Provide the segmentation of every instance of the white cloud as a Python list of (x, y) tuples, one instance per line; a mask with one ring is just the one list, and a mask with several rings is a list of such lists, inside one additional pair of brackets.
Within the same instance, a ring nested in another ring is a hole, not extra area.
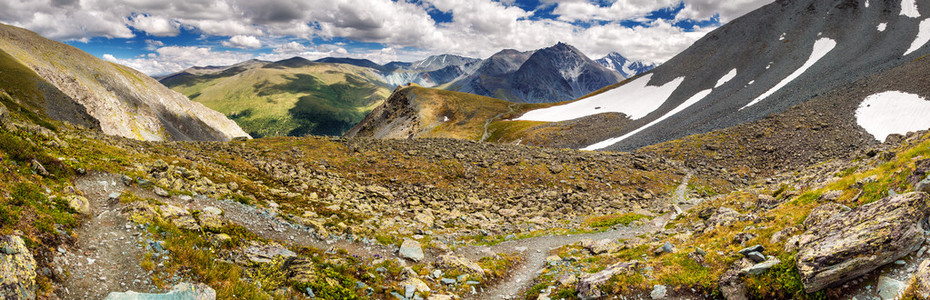
[(110, 54), (104, 54), (103, 58), (108, 61), (125, 65), (140, 71), (146, 74), (155, 75), (166, 74), (178, 72), (193, 66), (221, 66), (230, 65), (253, 58), (252, 54), (227, 51), (215, 51), (208, 47), (187, 47), (170, 46), (158, 48), (153, 55), (148, 55), (127, 59), (119, 59)]
[(154, 16), (140, 15), (136, 15), (130, 19), (130, 25), (138, 30), (143, 31), (152, 36), (175, 36), (180, 33), (179, 24), (166, 18)]
[(236, 35), (226, 41), (222, 42), (222, 46), (230, 47), (248, 49), (252, 49), (261, 48), (262, 44), (260, 40), (254, 36)]
[(726, 23), (751, 11), (759, 8), (767, 4), (774, 2), (773, 0), (727, 0), (723, 1), (717, 0), (688, 0), (684, 2), (686, 7), (681, 11), (677, 17), (681, 19), (687, 18), (692, 19), (707, 19), (711, 17), (715, 14), (720, 14), (721, 22)]

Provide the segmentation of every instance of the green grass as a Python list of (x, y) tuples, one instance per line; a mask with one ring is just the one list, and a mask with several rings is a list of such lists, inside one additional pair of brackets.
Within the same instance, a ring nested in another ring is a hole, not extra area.
[(635, 221), (643, 219), (648, 219), (649, 217), (640, 214), (630, 213), (625, 213), (627, 214), (609, 216), (599, 217), (593, 218), (588, 221), (588, 226), (596, 228), (607, 228), (612, 227), (619, 224), (624, 226), (628, 226)]
[(292, 67), (265, 68), (258, 65), (230, 69), (225, 71), (195, 75), (183, 75), (163, 80), (164, 84), (188, 97), (228, 116), (254, 137), (275, 136), (340, 135), (362, 120), (368, 113), (383, 102), (391, 92), (369, 70), (352, 66), (328, 64), (310, 64)]

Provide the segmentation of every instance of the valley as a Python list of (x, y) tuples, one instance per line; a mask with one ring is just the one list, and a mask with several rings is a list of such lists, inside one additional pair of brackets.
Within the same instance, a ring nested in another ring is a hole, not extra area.
[[(449, 54), (421, 55), (419, 61), (376, 63), (368, 59), (330, 56), (317, 59), (247, 60), (232, 65), (193, 67), (156, 79), (15, 26), (0, 25), (0, 299), (732, 299), (927, 299), (930, 295), (930, 166), (930, 47), (924, 33), (930, 8), (927, 1), (773, 1), (718, 26), (660, 65), (632, 61), (615, 52), (595, 61), (565, 42), (536, 50), (500, 50), (484, 60)], [(218, 45), (260, 51), (269, 40), (238, 35)], [(436, 6), (430, 18), (442, 18), (443, 8)], [(462, 14), (451, 11), (447, 27)], [(328, 45), (350, 45), (341, 39)]]

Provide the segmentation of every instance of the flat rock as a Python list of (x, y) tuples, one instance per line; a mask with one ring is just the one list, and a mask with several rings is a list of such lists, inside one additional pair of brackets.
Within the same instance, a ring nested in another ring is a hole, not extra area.
[(436, 261), (437, 268), (444, 270), (456, 270), (463, 273), (471, 275), (475, 278), (483, 279), (485, 275), (485, 270), (478, 264), (461, 257), (447, 254), (439, 257)]
[(599, 272), (586, 275), (580, 278), (576, 284), (576, 288), (579, 293), (578, 296), (582, 299), (598, 299), (607, 295), (600, 287), (616, 274), (623, 273), (632, 274), (638, 267), (638, 262), (634, 261), (632, 262), (619, 262), (610, 266)]
[(174, 286), (171, 291), (162, 294), (146, 293), (140, 293), (132, 291), (122, 292), (111, 292), (104, 300), (212, 300), (216, 299), (216, 292), (211, 288), (204, 284), (199, 284), (181, 283)]
[(35, 299), (37, 286), (35, 281), (36, 275), (36, 262), (21, 237), (13, 235), (0, 237), (0, 298), (9, 299)]
[(811, 228), (800, 236), (797, 258), (797, 266), (806, 292), (812, 293), (857, 277), (916, 251), (924, 241), (924, 231), (921, 227), (921, 223), (930, 213), (928, 206), (929, 196), (924, 193), (908, 193), (885, 198), (862, 206), (845, 213), (839, 213)]
[(282, 246), (272, 244), (270, 245), (254, 245), (248, 246), (243, 249), (243, 252), (248, 260), (254, 263), (270, 263), (277, 258), (284, 258), (297, 257), (296, 253)]
[(890, 300), (895, 299), (903, 292), (907, 285), (903, 282), (889, 277), (884, 276), (880, 276), (877, 284), (878, 288), (878, 293), (880, 297), (884, 300)]
[(781, 261), (777, 258), (772, 258), (772, 259), (764, 261), (743, 269), (740, 272), (740, 274), (745, 275), (758, 275), (762, 274), (773, 267), (781, 263)]

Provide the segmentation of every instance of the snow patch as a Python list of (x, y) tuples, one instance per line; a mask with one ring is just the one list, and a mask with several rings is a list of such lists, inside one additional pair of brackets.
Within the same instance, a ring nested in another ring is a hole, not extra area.
[(865, 6), (867, 9), (870, 5), (870, 2), (871, 1), (867, 0), (865, 2)]
[(901, 5), (901, 15), (906, 16), (912, 18), (918, 18), (921, 16), (917, 6), (917, 0), (902, 0)]
[(919, 31), (917, 36), (908, 50), (904, 54), (905, 56), (923, 47), (930, 39), (930, 19), (924, 19), (919, 25)]
[(661, 86), (647, 86), (653, 74), (648, 74), (633, 81), (597, 95), (562, 105), (530, 111), (515, 120), (557, 122), (575, 119), (591, 115), (610, 112), (623, 113), (635, 120), (644, 117), (661, 106), (683, 81), (684, 77), (677, 78)]
[(443, 122), (448, 122), (450, 120), (448, 116), (444, 116)]
[(775, 93), (801, 75), (808, 69), (815, 64), (828, 53), (833, 50), (836, 45), (835, 41), (828, 38), (821, 38), (815, 42), (812, 53), (808, 60), (801, 67), (784, 79), (778, 84), (740, 109), (741, 110), (753, 105), (761, 101)]
[(885, 31), (887, 27), (887, 23), (881, 23), (877, 26), (877, 30), (881, 32)]
[(733, 79), (737, 74), (737, 69), (735, 68), (729, 72), (719, 79), (715, 86), (714, 87), (715, 89), (719, 87), (729, 81)]
[(785, 38), (787, 33), (784, 33), (780, 36), (779, 41), (783, 41)]
[[(675, 108), (657, 119), (620, 137), (612, 138), (589, 146), (582, 149), (591, 151), (604, 148), (626, 139), (646, 129), (659, 123), (672, 116), (677, 114), (707, 97), (714, 89), (707, 89), (697, 93)], [(715, 89), (732, 80), (737, 74), (737, 70), (733, 69), (732, 71), (725, 75), (719, 80), (714, 88)]]
[(904, 134), (911, 131), (925, 130), (930, 128), (930, 106), (930, 100), (918, 95), (896, 91), (889, 91), (872, 95), (864, 99), (856, 111), (857, 123), (879, 141), (883, 141), (891, 134)]

